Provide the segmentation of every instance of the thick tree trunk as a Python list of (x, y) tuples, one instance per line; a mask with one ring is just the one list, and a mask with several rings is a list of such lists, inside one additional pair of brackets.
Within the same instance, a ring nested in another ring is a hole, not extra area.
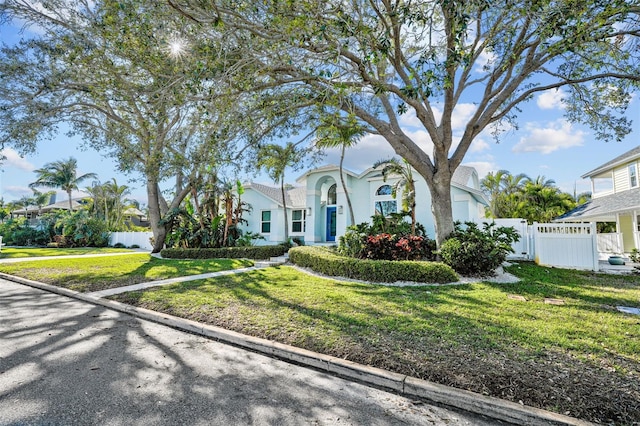
[(164, 246), (167, 233), (166, 226), (159, 224), (162, 217), (160, 206), (160, 195), (157, 182), (148, 180), (147, 183), (147, 191), (149, 214), (149, 218), (154, 240), (152, 253), (157, 253), (161, 251)]
[(451, 178), (450, 177), (442, 177), (434, 181), (432, 185), (428, 185), (431, 192), (432, 202), (432, 211), (434, 219), (435, 231), (435, 237), (438, 249), (444, 241), (454, 230), (451, 197)]

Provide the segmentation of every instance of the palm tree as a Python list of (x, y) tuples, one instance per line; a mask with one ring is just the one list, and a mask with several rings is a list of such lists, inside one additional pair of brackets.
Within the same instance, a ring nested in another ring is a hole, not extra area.
[(35, 189), (31, 189), (33, 190), (33, 198), (32, 196), (33, 205), (38, 206), (38, 215), (41, 216), (42, 214), (42, 208), (50, 203), (51, 198), (55, 193), (55, 191), (48, 191), (43, 193)]
[(55, 188), (59, 188), (68, 193), (69, 206), (69, 210), (73, 212), (72, 199), (72, 191), (78, 189), (78, 185), (84, 180), (97, 177), (96, 173), (87, 173), (77, 177), (77, 160), (72, 157), (66, 160), (60, 160), (50, 163), (45, 164), (43, 168), (34, 170), (38, 176), (37, 180), (28, 186), (32, 188), (40, 187)]
[(402, 201), (402, 206), (404, 211), (410, 211), (411, 215), (411, 233), (415, 236), (416, 220), (415, 208), (416, 206), (415, 197), (416, 193), (415, 186), (415, 181), (412, 174), (412, 168), (406, 160), (402, 159), (402, 163), (395, 158), (384, 160), (380, 160), (375, 163), (373, 167), (376, 168), (383, 166), (382, 172), (385, 183), (390, 175), (398, 175), (400, 179), (392, 185), (392, 196), (395, 198), (399, 189), (402, 189), (403, 194)]
[(263, 168), (275, 183), (279, 182), (283, 201), (285, 242), (289, 242), (288, 222), (288, 218), (284, 180), (285, 172), (286, 167), (298, 167), (306, 151), (299, 150), (295, 144), (291, 142), (287, 142), (285, 146), (274, 144), (270, 144), (262, 147), (259, 152), (257, 164), (258, 168)]
[(315, 145), (321, 148), (326, 148), (341, 147), (341, 153), (339, 167), (339, 171), (341, 183), (346, 199), (350, 215), (350, 226), (355, 223), (353, 207), (351, 201), (346, 185), (343, 172), (343, 165), (346, 148), (350, 148), (356, 145), (360, 139), (365, 133), (363, 129), (355, 124), (350, 125), (338, 124), (328, 122), (320, 127), (317, 132), (319, 138)]

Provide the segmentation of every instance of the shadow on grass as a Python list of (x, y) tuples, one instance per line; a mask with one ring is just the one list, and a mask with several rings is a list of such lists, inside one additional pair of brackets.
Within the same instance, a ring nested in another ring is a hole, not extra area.
[(507, 299), (506, 295), (487, 283), (455, 287), (390, 287), (324, 280), (306, 276), (287, 267), (282, 267), (215, 279), (191, 282), (117, 296), (114, 299), (259, 337), (266, 338), (389, 370), (540, 407), (599, 421), (634, 417), (636, 384), (632, 393), (624, 393), (629, 379), (622, 373), (603, 369), (603, 365), (620, 367), (637, 375), (639, 364), (632, 347), (620, 348), (603, 347), (596, 336), (590, 335), (582, 342), (580, 327), (589, 328), (589, 322), (573, 324), (570, 310), (538, 303), (525, 304)]
[(0, 337), (2, 341), (0, 370), (3, 375), (0, 403), (0, 411), (6, 424), (70, 424), (82, 419), (82, 424), (295, 424), (297, 419), (324, 421), (347, 418), (355, 424), (370, 424), (372, 419), (384, 419), (379, 424), (406, 424), (405, 414), (398, 410), (382, 409), (370, 395), (374, 391), (327, 376), (282, 367), (277, 361), (139, 320), (126, 315), (23, 287), (10, 290), (5, 287), (0, 298)]

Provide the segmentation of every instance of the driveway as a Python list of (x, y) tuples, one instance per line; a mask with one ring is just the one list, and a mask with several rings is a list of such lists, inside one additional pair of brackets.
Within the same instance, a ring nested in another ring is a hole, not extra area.
[(314, 425), (492, 425), (498, 422), (410, 400), (393, 394), (223, 344), (91, 304), (0, 279), (0, 425)]

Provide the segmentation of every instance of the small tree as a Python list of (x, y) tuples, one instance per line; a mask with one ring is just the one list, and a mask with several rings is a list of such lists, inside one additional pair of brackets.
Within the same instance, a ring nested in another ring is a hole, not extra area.
[(365, 132), (353, 119), (353, 122), (345, 124), (327, 121), (317, 129), (318, 139), (316, 146), (320, 148), (327, 148), (340, 147), (341, 151), (339, 166), (339, 171), (341, 183), (346, 199), (350, 216), (350, 226), (355, 224), (353, 208), (349, 193), (344, 179), (343, 166), (346, 149), (355, 146)]
[(399, 177), (399, 180), (392, 185), (392, 195), (395, 199), (400, 188), (402, 191), (402, 207), (405, 212), (410, 212), (411, 218), (411, 234), (415, 236), (416, 230), (416, 216), (415, 211), (416, 203), (415, 199), (416, 189), (411, 166), (404, 158), (401, 162), (395, 158), (377, 161), (373, 166), (376, 168), (383, 166), (382, 171), (384, 183), (389, 177), (394, 175)]
[(288, 223), (288, 218), (284, 180), (286, 167), (293, 167), (297, 169), (306, 152), (297, 148), (297, 145), (291, 142), (287, 142), (285, 146), (274, 144), (267, 145), (261, 148), (258, 154), (258, 160), (257, 164), (258, 168), (264, 169), (273, 181), (280, 184), (284, 216), (284, 232), (285, 242), (289, 240)]

